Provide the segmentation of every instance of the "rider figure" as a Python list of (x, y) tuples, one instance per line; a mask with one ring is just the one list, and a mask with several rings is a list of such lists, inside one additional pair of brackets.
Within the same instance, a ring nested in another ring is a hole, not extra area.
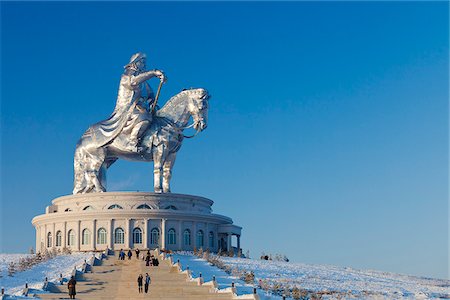
[(153, 119), (148, 109), (155, 100), (153, 93), (149, 85), (146, 81), (153, 77), (158, 77), (161, 81), (165, 82), (166, 78), (163, 72), (158, 70), (145, 71), (146, 63), (146, 55), (143, 53), (135, 53), (131, 58), (129, 63), (125, 66), (125, 70), (121, 78), (119, 86), (118, 95), (114, 111), (108, 119), (95, 124), (91, 128), (91, 133), (93, 133), (93, 139), (96, 143), (97, 147), (101, 147), (112, 142), (122, 132), (126, 133), (130, 140), (124, 141), (127, 150), (136, 152), (140, 136), (148, 127)]

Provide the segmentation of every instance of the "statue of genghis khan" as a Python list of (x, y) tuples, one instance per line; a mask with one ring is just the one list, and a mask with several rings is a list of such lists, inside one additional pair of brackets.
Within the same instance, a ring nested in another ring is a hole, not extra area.
[[(207, 127), (208, 105), (210, 96), (206, 89), (200, 88), (193, 88), (184, 90), (173, 96), (160, 109), (156, 110), (156, 104), (162, 84), (167, 80), (165, 74), (159, 70), (146, 71), (146, 56), (142, 53), (137, 53), (132, 56), (121, 77), (115, 109), (109, 118), (90, 126), (78, 141), (75, 151), (74, 160), (74, 194), (106, 191), (106, 171), (114, 162), (121, 158), (133, 161), (154, 162), (154, 192), (170, 192), (170, 181), (177, 151), (181, 148), (183, 139), (192, 137)], [(154, 77), (159, 77), (160, 83), (155, 97), (147, 81)], [(185, 136), (182, 131), (191, 127), (197, 131), (193, 136)], [(192, 125), (188, 124), (192, 118)]]
[(146, 65), (146, 55), (143, 53), (137, 53), (131, 56), (130, 62), (125, 67), (124, 73), (121, 77), (115, 109), (109, 118), (105, 120), (92, 125), (90, 129), (93, 141), (97, 147), (102, 147), (110, 143), (119, 136), (120, 133), (127, 133), (127, 140), (119, 141), (124, 144), (126, 149), (136, 152), (140, 136), (148, 127), (152, 119), (152, 114), (155, 107), (155, 96), (150, 86), (146, 81), (154, 77), (158, 77), (164, 83), (167, 79), (165, 74), (160, 70), (145, 71)]

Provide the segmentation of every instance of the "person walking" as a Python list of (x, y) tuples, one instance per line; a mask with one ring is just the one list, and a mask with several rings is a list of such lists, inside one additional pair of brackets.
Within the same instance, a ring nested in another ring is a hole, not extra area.
[(151, 279), (148, 273), (146, 273), (145, 282), (145, 293), (148, 293), (149, 286), (151, 282)]
[(122, 260), (122, 257), (123, 249), (120, 249), (119, 254), (119, 260)]
[(143, 281), (143, 276), (144, 275), (140, 274), (137, 280), (138, 284), (138, 292), (140, 293), (144, 292), (142, 291)]
[(140, 250), (138, 249), (135, 250), (136, 256), (136, 258), (139, 259)]
[(68, 283), (69, 297), (71, 299), (75, 299), (76, 291), (76, 281), (74, 277), (75, 276), (71, 276), (71, 278)]
[(150, 265), (150, 261), (151, 259), (149, 254), (148, 253), (145, 260), (146, 262), (146, 266), (149, 266)]
[(132, 254), (131, 250), (128, 250), (127, 256), (128, 254), (128, 259), (130, 260), (132, 256)]

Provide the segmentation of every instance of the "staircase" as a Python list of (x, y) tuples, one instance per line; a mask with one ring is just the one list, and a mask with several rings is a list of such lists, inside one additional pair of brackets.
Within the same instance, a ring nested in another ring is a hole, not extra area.
[[(85, 273), (77, 277), (76, 293), (76, 299), (154, 299), (177, 300), (181, 299), (194, 300), (234, 299), (232, 293), (215, 293), (214, 288), (210, 285), (200, 285), (196, 282), (187, 280), (187, 275), (179, 273), (177, 267), (172, 266), (168, 260), (159, 259), (160, 263), (158, 267), (152, 266), (146, 267), (142, 257), (139, 260), (134, 257), (130, 260), (127, 258), (123, 261), (117, 259), (117, 253), (113, 256), (108, 256), (102, 261), (101, 265), (92, 267), (92, 273)], [(35, 295), (43, 299), (68, 299), (68, 293), (67, 284), (60, 286), (54, 286), (52, 293)], [(151, 282), (148, 294), (138, 292), (137, 279), (140, 273), (145, 277), (146, 272), (151, 276)]]

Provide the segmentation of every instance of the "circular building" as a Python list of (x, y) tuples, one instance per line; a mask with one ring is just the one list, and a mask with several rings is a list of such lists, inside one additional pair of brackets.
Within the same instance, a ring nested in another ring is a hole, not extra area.
[[(151, 249), (158, 248), (168, 250), (181, 250), (208, 249), (212, 252), (235, 250), (239, 252), (240, 244), (241, 227), (234, 225), (232, 219), (228, 217), (212, 213), (213, 200), (202, 197), (189, 195), (169, 193), (127, 192), (106, 192), (63, 196), (53, 200), (51, 205), (46, 208), (45, 214), (34, 217), (32, 223), (36, 230), (36, 252), (54, 248), (60, 249), (67, 248), (73, 251), (102, 251), (106, 249)], [(236, 247), (232, 246), (232, 236), (236, 236)]]

